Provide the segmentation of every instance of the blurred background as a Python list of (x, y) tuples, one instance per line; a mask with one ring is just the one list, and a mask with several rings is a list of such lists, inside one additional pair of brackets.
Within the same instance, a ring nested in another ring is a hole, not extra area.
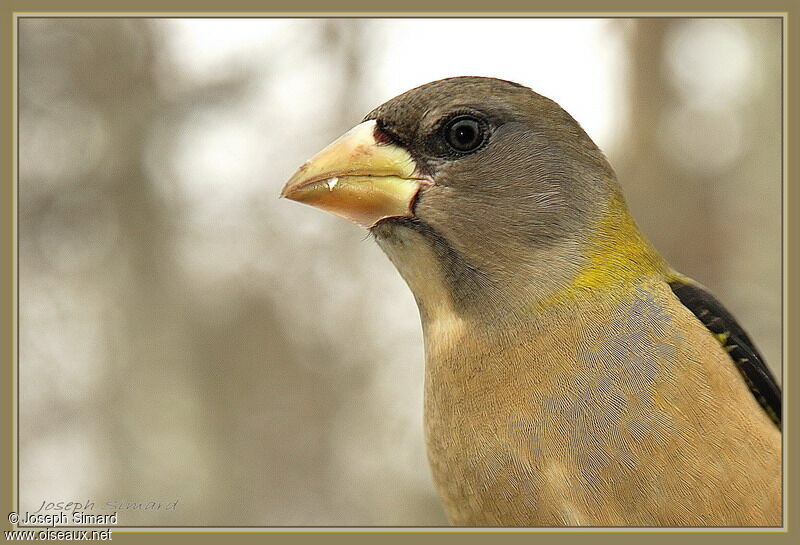
[(43, 501), (94, 501), (96, 513), (116, 504), (122, 525), (445, 525), (431, 481), (423, 444), (422, 411), (423, 351), (416, 307), (408, 289), (375, 244), (356, 227), (330, 215), (276, 197), (295, 168), (381, 103), (413, 86), (451, 75), (488, 75), (520, 82), (562, 104), (609, 155), (640, 225), (673, 266), (708, 286), (739, 318), (780, 378), (781, 346), (781, 19), (71, 19), (24, 17), (19, 22), (20, 510), (36, 511)]

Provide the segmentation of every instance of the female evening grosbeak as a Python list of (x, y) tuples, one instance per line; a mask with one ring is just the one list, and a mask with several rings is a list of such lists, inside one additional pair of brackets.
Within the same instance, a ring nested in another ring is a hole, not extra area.
[(776, 526), (781, 524), (781, 392), (750, 338), (714, 297), (698, 284), (670, 268), (642, 234), (629, 213), (610, 164), (575, 120), (554, 102), (518, 84), (489, 78), (461, 77), (426, 84), (388, 101), (300, 168), (283, 189), (282, 196), (338, 214), (368, 229), (411, 288), (419, 308), (426, 345), (425, 427), (430, 466), (451, 524), (470, 526)]

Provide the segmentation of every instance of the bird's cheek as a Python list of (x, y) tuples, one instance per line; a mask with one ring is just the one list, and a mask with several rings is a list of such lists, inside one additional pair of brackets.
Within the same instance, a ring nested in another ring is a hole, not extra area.
[(414, 203), (413, 210), (414, 216), (425, 223), (434, 228), (447, 227), (448, 222), (448, 218), (453, 218), (454, 214), (457, 215), (458, 209), (458, 196), (456, 191), (449, 187), (437, 185), (431, 185), (420, 190)]

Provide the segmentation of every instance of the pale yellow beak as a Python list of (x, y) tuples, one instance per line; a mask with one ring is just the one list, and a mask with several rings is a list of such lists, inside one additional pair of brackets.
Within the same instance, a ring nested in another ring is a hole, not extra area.
[(419, 174), (415, 162), (406, 150), (393, 144), (379, 142), (375, 136), (376, 122), (372, 120), (357, 125), (301, 166), (284, 186), (281, 196), (319, 208), (343, 217), (366, 228), (370, 228), (384, 218), (412, 216), (412, 208), (417, 195), (421, 188), (432, 184), (431, 180)]

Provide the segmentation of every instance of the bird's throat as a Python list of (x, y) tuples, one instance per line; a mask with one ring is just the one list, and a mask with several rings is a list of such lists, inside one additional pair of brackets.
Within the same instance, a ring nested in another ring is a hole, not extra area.
[(392, 219), (381, 223), (372, 230), (375, 239), (395, 266), (413, 293), (419, 309), (424, 328), (433, 323), (455, 323), (462, 312), (465, 297), (477, 296), (476, 279), (470, 278), (467, 271), (463, 270), (466, 266), (441, 237), (424, 224), (404, 219)]

